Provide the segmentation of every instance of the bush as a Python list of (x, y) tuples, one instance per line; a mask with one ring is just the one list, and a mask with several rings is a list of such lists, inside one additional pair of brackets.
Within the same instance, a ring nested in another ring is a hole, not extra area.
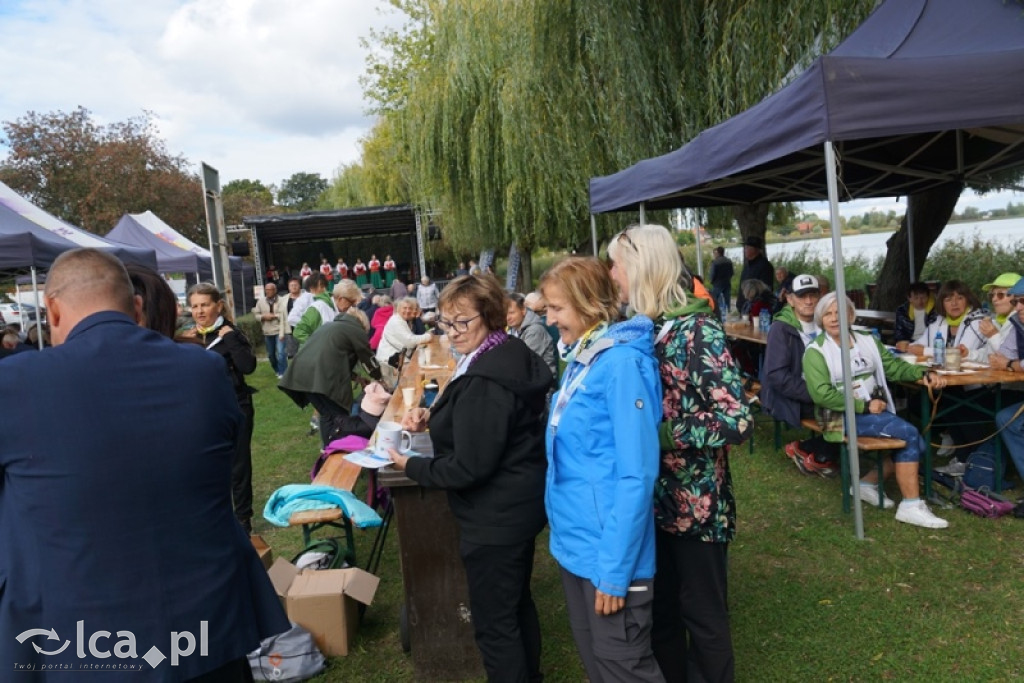
[(248, 313), (237, 318), (234, 327), (241, 331), (247, 337), (254, 352), (258, 356), (265, 356), (266, 352), (263, 337), (262, 327), (253, 314)]
[(991, 281), (998, 275), (1005, 272), (1021, 272), (1021, 265), (1024, 260), (1024, 241), (1011, 245), (1007, 245), (996, 242), (982, 241), (978, 234), (969, 239), (964, 238), (946, 243), (929, 254), (922, 272), (922, 279), (942, 281), (955, 278), (965, 282), (972, 291), (980, 295), (982, 286)]

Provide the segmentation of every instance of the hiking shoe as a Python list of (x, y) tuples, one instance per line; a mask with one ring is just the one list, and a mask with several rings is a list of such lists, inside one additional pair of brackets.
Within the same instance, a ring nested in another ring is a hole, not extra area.
[(955, 444), (951, 436), (948, 432), (943, 432), (941, 435), (941, 447), (936, 451), (936, 455), (940, 457), (948, 457), (954, 455), (955, 451), (953, 447)]
[(798, 469), (804, 474), (810, 475), (815, 473), (807, 469), (804, 464), (806, 459), (810, 459), (813, 463), (813, 456), (799, 448), (799, 441), (795, 441), (785, 444), (784, 449), (785, 455), (792, 460)]
[(954, 477), (961, 477), (965, 474), (966, 468), (966, 463), (953, 458), (947, 465), (939, 467), (935, 467), (934, 471)]
[[(878, 494), (878, 487), (874, 484), (866, 484), (862, 483), (858, 485), (860, 500), (877, 508), (879, 503)], [(892, 509), (895, 505), (893, 500), (883, 493), (884, 498), (883, 509)]]
[(902, 522), (920, 527), (936, 529), (948, 528), (948, 521), (934, 515), (923, 500), (918, 500), (912, 502), (902, 501), (899, 506), (895, 515), (896, 520)]

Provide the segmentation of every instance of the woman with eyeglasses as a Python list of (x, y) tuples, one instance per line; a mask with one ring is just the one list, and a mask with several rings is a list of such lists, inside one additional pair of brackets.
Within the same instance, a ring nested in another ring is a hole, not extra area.
[(254, 422), (253, 389), (246, 384), (245, 376), (255, 372), (257, 361), (248, 338), (239, 330), (235, 329), (229, 311), (225, 306), (222, 294), (215, 284), (208, 282), (194, 284), (188, 291), (188, 298), (195, 327), (183, 333), (183, 337), (193, 339), (224, 358), (227, 370), (232, 380), (237, 401), (244, 417), (244, 424), (237, 434), (235, 459), (232, 465), (232, 496), (236, 518), (247, 533), (251, 532), (252, 502), (252, 466), (251, 443)]
[(939, 315), (925, 330), (923, 334), (911, 344), (897, 344), (898, 349), (921, 356), (933, 357), (933, 344), (937, 333), (941, 334), (946, 347), (958, 347), (963, 359), (986, 360), (988, 354), (985, 350), (988, 338), (980, 329), (982, 320), (986, 318), (985, 312), (981, 310), (977, 298), (965, 283), (959, 280), (949, 280), (942, 285), (936, 297), (939, 309)]
[(466, 573), (475, 636), (489, 681), (541, 681), (540, 664), (541, 639), (539, 621), (530, 588), (536, 537), (545, 525), (544, 490), (546, 463), (544, 455), (544, 428), (545, 396), (554, 379), (542, 360), (520, 340), (505, 334), (506, 305), (505, 293), (494, 276), (459, 276), (446, 286), (440, 295), (438, 325), (461, 356), (452, 379), (430, 409), (416, 408), (406, 414), (402, 425), (413, 432), (429, 428), (434, 458), (406, 457), (394, 450), (390, 453), (395, 467), (423, 486), (446, 489), (450, 507), (460, 529), (459, 551)]
[(736, 531), (736, 510), (729, 463), (729, 447), (747, 439), (754, 425), (743, 391), (743, 376), (731, 355), (723, 327), (707, 301), (684, 290), (683, 267), (670, 232), (660, 225), (630, 226), (609, 243), (608, 252), (620, 298), (633, 311), (653, 319), (656, 327), (655, 348), (659, 360), (662, 418), (659, 428), (660, 465), (653, 496), (657, 569), (654, 586), (653, 650), (666, 681), (686, 680), (689, 667), (707, 681), (731, 681), (735, 673), (727, 597), (727, 551)]
[(1001, 274), (992, 282), (982, 286), (982, 290), (986, 293), (990, 301), (990, 317), (983, 318), (979, 325), (979, 331), (985, 336), (987, 340), (982, 350), (970, 353), (966, 360), (985, 362), (992, 354), (997, 353), (1005, 340), (1012, 331), (1012, 327), (1009, 323), (1010, 318), (1015, 315), (1015, 305), (1009, 291), (1020, 279), (1020, 274), (1010, 272)]
[(658, 423), (661, 416), (661, 389), (653, 347), (653, 324), (642, 315), (620, 322), (618, 290), (605, 265), (594, 258), (569, 257), (557, 263), (540, 279), (540, 290), (547, 306), (547, 321), (557, 326), (566, 349), (566, 367), (550, 410), (547, 435), (548, 470), (545, 501), (550, 525), (550, 552), (559, 565), (573, 637), (590, 681), (664, 681), (650, 646), (655, 568), (654, 486), (658, 468)]

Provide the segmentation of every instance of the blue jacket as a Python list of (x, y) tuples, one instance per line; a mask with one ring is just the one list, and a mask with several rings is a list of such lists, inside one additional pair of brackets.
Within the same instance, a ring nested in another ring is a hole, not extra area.
[[(232, 512), (231, 469), (242, 416), (221, 357), (194, 344), (180, 344), (139, 326), (120, 312), (99, 312), (79, 321), (62, 345), (5, 359), (0, 374), (0, 414), (13, 426), (0, 444), (0, 653), (4, 680), (179, 681), (202, 675), (257, 648), (261, 639), (290, 626), (256, 553)], [(14, 663), (42, 666), (137, 665), (138, 671), (94, 670), (80, 676), (66, 671), (10, 674)], [(195, 652), (171, 665), (171, 632), (195, 636)], [(136, 659), (118, 655), (119, 631), (134, 634)], [(20, 642), (15, 638), (29, 629), (55, 630), (57, 639), (32, 634)], [(200, 656), (201, 622), (206, 622), (207, 656)], [(155, 646), (166, 660), (142, 659)], [(106, 631), (112, 635), (99, 637), (90, 649), (91, 636)], [(34, 646), (53, 653), (69, 642), (59, 654), (40, 654)], [(78, 621), (83, 623), (83, 638), (76, 636)]]
[[(642, 315), (611, 326), (607, 334), (567, 367), (558, 393), (553, 398), (546, 439), (548, 462), (545, 500), (550, 527), (550, 552), (565, 570), (590, 580), (599, 591), (623, 598), (632, 581), (655, 576), (653, 493), (659, 466), (658, 424), (661, 418), (661, 385), (653, 344), (653, 323)], [(566, 402), (559, 412), (560, 399)]]

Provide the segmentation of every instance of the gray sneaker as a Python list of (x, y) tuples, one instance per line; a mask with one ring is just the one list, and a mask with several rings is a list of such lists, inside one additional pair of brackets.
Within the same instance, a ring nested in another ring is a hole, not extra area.
[(912, 502), (902, 501), (897, 510), (895, 517), (897, 521), (925, 528), (940, 529), (948, 528), (948, 521), (934, 515), (923, 500)]
[(961, 477), (965, 474), (966, 468), (966, 463), (958, 460), (954, 458), (949, 461), (947, 465), (939, 467), (935, 467), (933, 471), (955, 477)]

